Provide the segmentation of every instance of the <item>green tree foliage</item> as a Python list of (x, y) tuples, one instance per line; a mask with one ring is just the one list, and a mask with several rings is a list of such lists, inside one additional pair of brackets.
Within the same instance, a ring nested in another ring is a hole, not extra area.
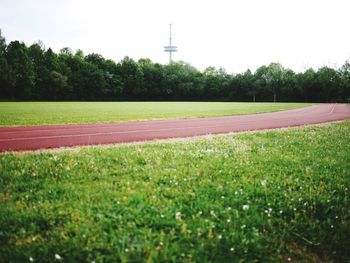
[(12, 97), (11, 96), (10, 83), (10, 77), (9, 73), (10, 73), (7, 61), (6, 54), (7, 47), (6, 43), (6, 39), (2, 36), (2, 33), (0, 29), (0, 93), (3, 97), (8, 98)]
[(22, 100), (27, 100), (32, 99), (32, 95), (36, 93), (32, 91), (35, 87), (35, 75), (32, 62), (30, 59), (28, 49), (25, 44), (18, 41), (13, 41), (8, 45), (6, 54), (7, 62), (9, 66), (9, 89), (10, 87), (9, 93), (10, 97)]
[(0, 31), (0, 99), (29, 100), (204, 100), (211, 101), (215, 100), (226, 101), (288, 101), (323, 102), (345, 102), (350, 96), (350, 61), (346, 62), (339, 70), (328, 67), (323, 67), (318, 70), (308, 69), (301, 73), (296, 73), (278, 63), (273, 63), (259, 67), (255, 72), (248, 70), (240, 74), (229, 74), (222, 68), (209, 67), (202, 72), (184, 61), (175, 62), (165, 65), (154, 63), (149, 59), (141, 59), (136, 61), (127, 56), (117, 63), (112, 60), (106, 59), (101, 55), (93, 53), (85, 56), (82, 50), (78, 50), (74, 53), (70, 48), (66, 47), (60, 50), (57, 55), (50, 47), (46, 50), (42, 42), (35, 43), (28, 47), (18, 41), (13, 41), (8, 46)]
[(350, 99), (350, 61), (348, 60), (347, 60), (340, 70), (340, 77), (341, 85), (340, 94), (340, 98), (345, 98)]

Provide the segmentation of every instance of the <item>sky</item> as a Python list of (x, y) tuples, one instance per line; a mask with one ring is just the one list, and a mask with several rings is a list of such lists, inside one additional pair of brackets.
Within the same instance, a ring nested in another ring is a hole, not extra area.
[(162, 51), (169, 41), (169, 23), (173, 25), (173, 45), (178, 46), (178, 52), (173, 54), (174, 61), (184, 61), (202, 70), (209, 66), (222, 67), (229, 73), (241, 73), (248, 69), (254, 71), (260, 66), (276, 62), (299, 73), (310, 67), (317, 69), (322, 66), (341, 67), (350, 57), (350, 0), (168, 0), (0, 0), (0, 28), (7, 42), (18, 40), (30, 45), (41, 40), (47, 48), (51, 47), (57, 53), (62, 47), (69, 47), (74, 51), (81, 49), (85, 54), (96, 53), (117, 62), (127, 56), (137, 60), (141, 58), (149, 58), (154, 62), (168, 64), (168, 54)]

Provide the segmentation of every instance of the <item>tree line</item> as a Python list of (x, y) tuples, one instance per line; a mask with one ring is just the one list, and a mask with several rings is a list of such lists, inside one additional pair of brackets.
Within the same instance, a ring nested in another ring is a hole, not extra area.
[(42, 42), (35, 43), (28, 47), (23, 42), (13, 41), (8, 44), (0, 32), (0, 100), (43, 100), (47, 101), (70, 100), (94, 101), (99, 100), (184, 100), (227, 101), (274, 101), (315, 102), (345, 102), (350, 96), (350, 60), (346, 61), (344, 65), (338, 69), (325, 66), (316, 71), (311, 68), (301, 73), (297, 73), (284, 67), (278, 63), (273, 63), (259, 67), (255, 72), (247, 71), (240, 74), (229, 74), (222, 68), (209, 67), (202, 72), (185, 62), (175, 62), (165, 65), (154, 63), (149, 59), (141, 59), (136, 61), (131, 58), (126, 57), (117, 63), (98, 54), (90, 54), (85, 56), (81, 50), (74, 52), (69, 48), (64, 48), (57, 54), (50, 48), (46, 49)]

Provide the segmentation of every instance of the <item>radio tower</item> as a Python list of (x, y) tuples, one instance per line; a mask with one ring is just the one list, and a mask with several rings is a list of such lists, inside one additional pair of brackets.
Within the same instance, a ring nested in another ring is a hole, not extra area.
[(165, 52), (169, 52), (169, 65), (172, 61), (172, 52), (177, 52), (177, 48), (176, 46), (172, 46), (172, 26), (170, 23), (170, 31), (169, 44), (168, 46), (164, 46), (164, 50)]

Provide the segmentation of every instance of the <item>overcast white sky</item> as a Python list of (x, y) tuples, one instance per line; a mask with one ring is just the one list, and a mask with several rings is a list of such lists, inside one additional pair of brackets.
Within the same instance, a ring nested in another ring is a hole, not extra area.
[(155, 62), (168, 63), (168, 54), (163, 51), (163, 46), (168, 44), (169, 23), (173, 23), (173, 44), (177, 46), (179, 51), (173, 55), (173, 60), (183, 60), (202, 70), (208, 66), (223, 67), (230, 73), (239, 73), (249, 68), (254, 70), (261, 65), (276, 61), (296, 71), (302, 71), (308, 67), (318, 68), (324, 65), (340, 67), (350, 56), (350, 0), (171, 0), (15, 0), (0, 0), (0, 27), (8, 42), (15, 40), (24, 41), (27, 45), (42, 40), (47, 48), (51, 47), (57, 52), (64, 47), (83, 50), (84, 54), (98, 53), (117, 62), (125, 56), (129, 56), (135, 59), (146, 57)]

